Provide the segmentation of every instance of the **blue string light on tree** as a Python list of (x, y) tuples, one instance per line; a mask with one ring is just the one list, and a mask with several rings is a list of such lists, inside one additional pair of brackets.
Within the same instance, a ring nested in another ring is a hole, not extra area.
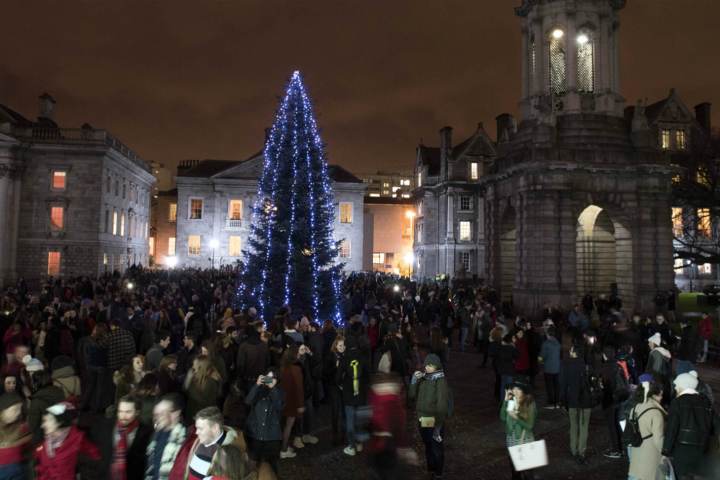
[(267, 322), (282, 306), (289, 305), (294, 315), (307, 314), (320, 322), (331, 318), (337, 325), (342, 322), (340, 310), (340, 273), (342, 265), (337, 262), (338, 253), (334, 239), (334, 199), (323, 145), (314, 115), (311, 101), (305, 89), (300, 73), (296, 71), (291, 76), (265, 145), (263, 171), (258, 184), (257, 196), (253, 206), (253, 217), (236, 296), (236, 305), (242, 307), (257, 306), (258, 315)]

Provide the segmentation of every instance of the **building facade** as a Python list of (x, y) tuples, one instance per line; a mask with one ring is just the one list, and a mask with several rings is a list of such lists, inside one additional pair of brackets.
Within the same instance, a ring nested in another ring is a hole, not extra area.
[[(618, 13), (624, 6), (624, 0), (578, 0), (573, 2), (526, 0), (515, 10), (521, 21), (522, 88), (519, 124), (508, 114), (497, 116), (498, 136), (478, 157), (478, 178), (475, 184), (458, 148), (451, 145), (450, 129), (442, 129), (440, 149), (419, 146), (416, 161), (418, 216), (415, 239), (415, 251), (420, 276), (457, 275), (459, 259), (522, 312), (533, 314), (547, 304), (572, 305), (581, 295), (618, 293), (627, 309), (651, 310), (656, 293), (673, 288), (673, 241), (671, 219), (671, 179), (678, 172), (662, 143), (664, 126), (652, 123), (657, 112), (640, 105), (628, 110), (619, 89), (618, 36)], [(468, 198), (461, 207), (470, 205), (477, 210), (462, 212), (453, 193)]]
[[(175, 217), (175, 236), (170, 238), (171, 229), (158, 224), (155, 245), (159, 261), (166, 262), (161, 256), (172, 252), (173, 246), (175, 255), (173, 261), (179, 266), (207, 268), (213, 266), (235, 264), (240, 261), (250, 233), (252, 210), (257, 193), (257, 183), (263, 169), (263, 154), (259, 153), (244, 161), (215, 160), (187, 161), (181, 163), (176, 178), (177, 192), (174, 200), (172, 193), (158, 203), (157, 219)], [(340, 167), (330, 165), (328, 169), (337, 206), (334, 231), (335, 239), (341, 241), (339, 258), (345, 265), (346, 271), (362, 270), (363, 257), (363, 200), (365, 185), (359, 179)]]
[(374, 173), (359, 174), (359, 176), (366, 185), (367, 189), (366, 193), (369, 198), (385, 198), (408, 199), (412, 198), (412, 192), (415, 187), (412, 172), (390, 172), (378, 171)]
[(366, 196), (364, 200), (364, 239), (363, 270), (398, 274), (408, 276), (414, 272), (413, 231), (416, 213), (412, 199), (394, 198), (380, 198)]
[(40, 99), (40, 115), (37, 121), (31, 121), (6, 106), (0, 105), (0, 161), (6, 166), (0, 168), (7, 173), (0, 182), (0, 214), (6, 221), (2, 241), (3, 257), (2, 270), (5, 283), (19, 276), (33, 281), (51, 276), (97, 275), (110, 270), (122, 270), (133, 264), (148, 265), (148, 252), (150, 197), (154, 181), (149, 164), (105, 130), (96, 129), (86, 123), (80, 128), (61, 128), (53, 121), (55, 100), (45, 93)]

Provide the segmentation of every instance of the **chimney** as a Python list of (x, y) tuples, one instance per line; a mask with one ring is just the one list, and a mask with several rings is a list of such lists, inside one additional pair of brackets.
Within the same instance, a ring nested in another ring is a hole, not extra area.
[(440, 136), (440, 155), (441, 179), (445, 179), (448, 178), (448, 163), (451, 159), (452, 141), (452, 127), (446, 126), (439, 130)]
[(184, 160), (180, 161), (177, 167), (177, 176), (182, 176), (200, 163), (200, 160), (195, 159), (191, 160)]
[(39, 118), (43, 118), (51, 120), (54, 120), (54, 106), (56, 102), (52, 96), (45, 92), (39, 98)]
[(707, 102), (704, 102), (699, 104), (694, 107), (696, 120), (700, 125), (703, 130), (708, 134), (711, 130), (711, 103)]
[(509, 141), (516, 132), (516, 123), (515, 119), (511, 114), (507, 113), (503, 113), (496, 117), (496, 130), (497, 143), (503, 143)]

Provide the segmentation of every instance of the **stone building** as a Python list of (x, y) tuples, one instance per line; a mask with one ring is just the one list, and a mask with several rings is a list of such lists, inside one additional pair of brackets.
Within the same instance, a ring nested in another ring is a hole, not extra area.
[(497, 117), (498, 130), (496, 142), (485, 141), (477, 156), (477, 180), (469, 169), (474, 162), (463, 159), (460, 146), (452, 147), (449, 127), (442, 130), (440, 148), (418, 147), (416, 165), (418, 184), (415, 194), (418, 211), (415, 248), (419, 276), (457, 275), (459, 257), (469, 273), (477, 274), (522, 312), (534, 313), (548, 303), (570, 306), (584, 293), (609, 294), (616, 290), (627, 309), (651, 310), (656, 293), (673, 287), (673, 253), (671, 215), (671, 178), (679, 171), (668, 153), (667, 142), (687, 142), (690, 132), (669, 121), (679, 110), (687, 122), (696, 122), (685, 108), (673, 107), (679, 100), (627, 109), (620, 93), (618, 53), (619, 12), (624, 6), (624, 0), (523, 0), (516, 12), (521, 22), (522, 87), (519, 123), (508, 113)]
[(363, 270), (400, 274), (407, 276), (411, 275), (414, 269), (413, 240), (413, 229), (416, 213), (412, 199), (385, 197), (373, 197), (366, 195), (364, 202), (364, 239)]
[[(178, 168), (176, 180), (177, 190), (175, 202), (171, 193), (164, 197), (159, 195), (157, 218), (176, 218), (174, 238), (166, 235), (173, 229), (157, 226), (158, 236), (155, 240), (156, 250), (161, 257), (174, 249), (177, 266), (204, 267), (232, 264), (240, 261), (249, 235), (252, 210), (257, 191), (257, 181), (262, 172), (264, 158), (261, 151), (244, 161), (219, 160), (183, 161)], [(328, 167), (337, 208), (336, 212), (335, 239), (342, 240), (339, 257), (346, 265), (346, 271), (362, 270), (363, 242), (363, 199), (365, 187), (361, 180), (339, 166), (332, 165)]]
[(3, 226), (0, 235), (0, 272), (3, 283), (21, 276), (32, 282), (50, 276), (96, 275), (114, 269), (123, 270), (130, 264), (147, 265), (150, 192), (154, 183), (149, 164), (105, 130), (97, 129), (86, 123), (80, 128), (61, 128), (54, 120), (55, 101), (48, 93), (40, 96), (40, 114), (37, 121), (31, 121), (4, 105), (0, 105), (0, 221)]
[(412, 172), (397, 172), (377, 171), (374, 173), (357, 174), (367, 186), (366, 196), (372, 198), (386, 198), (409, 199), (411, 198), (414, 185)]

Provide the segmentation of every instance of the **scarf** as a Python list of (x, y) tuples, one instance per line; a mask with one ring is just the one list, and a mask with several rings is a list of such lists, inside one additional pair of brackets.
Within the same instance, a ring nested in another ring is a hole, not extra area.
[(127, 461), (128, 435), (138, 427), (139, 423), (139, 419), (135, 418), (131, 423), (124, 427), (118, 424), (116, 426), (119, 437), (114, 452), (111, 467), (111, 479), (116, 480), (127, 480), (126, 465)]
[(51, 434), (46, 438), (45, 445), (48, 457), (52, 458), (55, 456), (55, 452), (62, 444), (65, 440), (69, 434), (71, 428), (65, 428), (55, 432)]

